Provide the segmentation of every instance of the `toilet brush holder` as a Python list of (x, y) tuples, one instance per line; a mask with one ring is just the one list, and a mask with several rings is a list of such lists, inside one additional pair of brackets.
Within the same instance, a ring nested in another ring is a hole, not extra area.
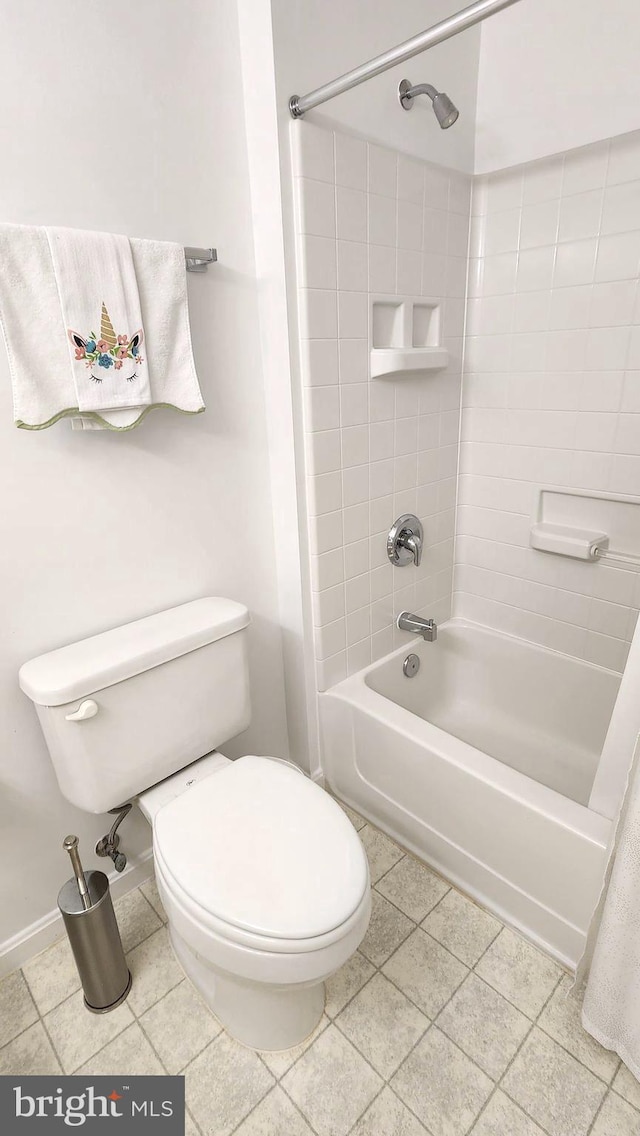
[(125, 958), (111, 897), (108, 878), (103, 872), (91, 870), (85, 873), (80, 863), (77, 846), (77, 837), (67, 837), (63, 845), (71, 857), (75, 876), (64, 884), (58, 896), (58, 905), (63, 918), (83, 989), (85, 1006), (93, 1013), (104, 1013), (114, 1009), (125, 1000), (131, 987), (132, 979)]

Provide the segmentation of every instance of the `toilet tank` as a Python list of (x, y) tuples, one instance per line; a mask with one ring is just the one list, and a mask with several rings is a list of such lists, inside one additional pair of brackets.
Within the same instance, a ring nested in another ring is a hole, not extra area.
[(62, 794), (73, 804), (89, 812), (102, 813), (121, 804), (235, 736), (250, 724), (250, 704), (246, 636), (250, 617), (246, 606), (221, 597), (207, 597), (176, 607), (44, 654), (22, 665), (19, 674), (20, 686), (35, 704)]

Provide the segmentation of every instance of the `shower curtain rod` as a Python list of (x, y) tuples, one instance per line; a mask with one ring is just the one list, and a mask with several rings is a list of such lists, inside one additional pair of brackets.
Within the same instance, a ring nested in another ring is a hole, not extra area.
[(478, 0), (468, 7), (434, 25), (430, 28), (334, 80), (302, 96), (294, 95), (289, 99), (289, 110), (293, 118), (300, 118), (308, 111), (329, 100), (459, 33), (499, 11), (512, 5), (519, 0)]

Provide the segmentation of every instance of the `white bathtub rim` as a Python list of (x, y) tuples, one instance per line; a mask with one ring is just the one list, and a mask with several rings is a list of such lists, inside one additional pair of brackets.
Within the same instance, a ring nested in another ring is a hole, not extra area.
[[(483, 782), (543, 816), (552, 815), (557, 824), (573, 832), (578, 832), (598, 847), (607, 848), (611, 825), (610, 820), (533, 779), (427, 721), (375, 691), (366, 684), (365, 677), (371, 668), (367, 667), (319, 695), (320, 699), (337, 699), (349, 705), (355, 703), (373, 719), (394, 729), (398, 735), (418, 744), (428, 746), (435, 756), (462, 769), (476, 780)], [(393, 654), (402, 655), (406, 647)]]

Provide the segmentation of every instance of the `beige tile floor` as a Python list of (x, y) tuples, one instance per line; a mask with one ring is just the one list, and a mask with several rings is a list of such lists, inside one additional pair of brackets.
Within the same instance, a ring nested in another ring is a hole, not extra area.
[(93, 1016), (84, 1009), (77, 973), (64, 939), (0, 982), (0, 1073), (185, 1074), (188, 1110), (186, 1136), (478, 1136), (640, 1136), (640, 1085), (614, 1055), (603, 1049), (581, 1029), (577, 1006), (567, 995), (569, 980), (557, 965), (404, 852), (388, 838), (350, 812), (366, 848), (374, 886), (372, 923), (358, 953), (328, 983), (325, 1013), (313, 1037), (293, 1051), (257, 1054), (236, 1043), (223, 1031), (184, 976), (169, 945), (163, 910), (154, 884), (146, 884), (117, 902), (117, 915), (134, 982), (128, 1002), (107, 1016)]

